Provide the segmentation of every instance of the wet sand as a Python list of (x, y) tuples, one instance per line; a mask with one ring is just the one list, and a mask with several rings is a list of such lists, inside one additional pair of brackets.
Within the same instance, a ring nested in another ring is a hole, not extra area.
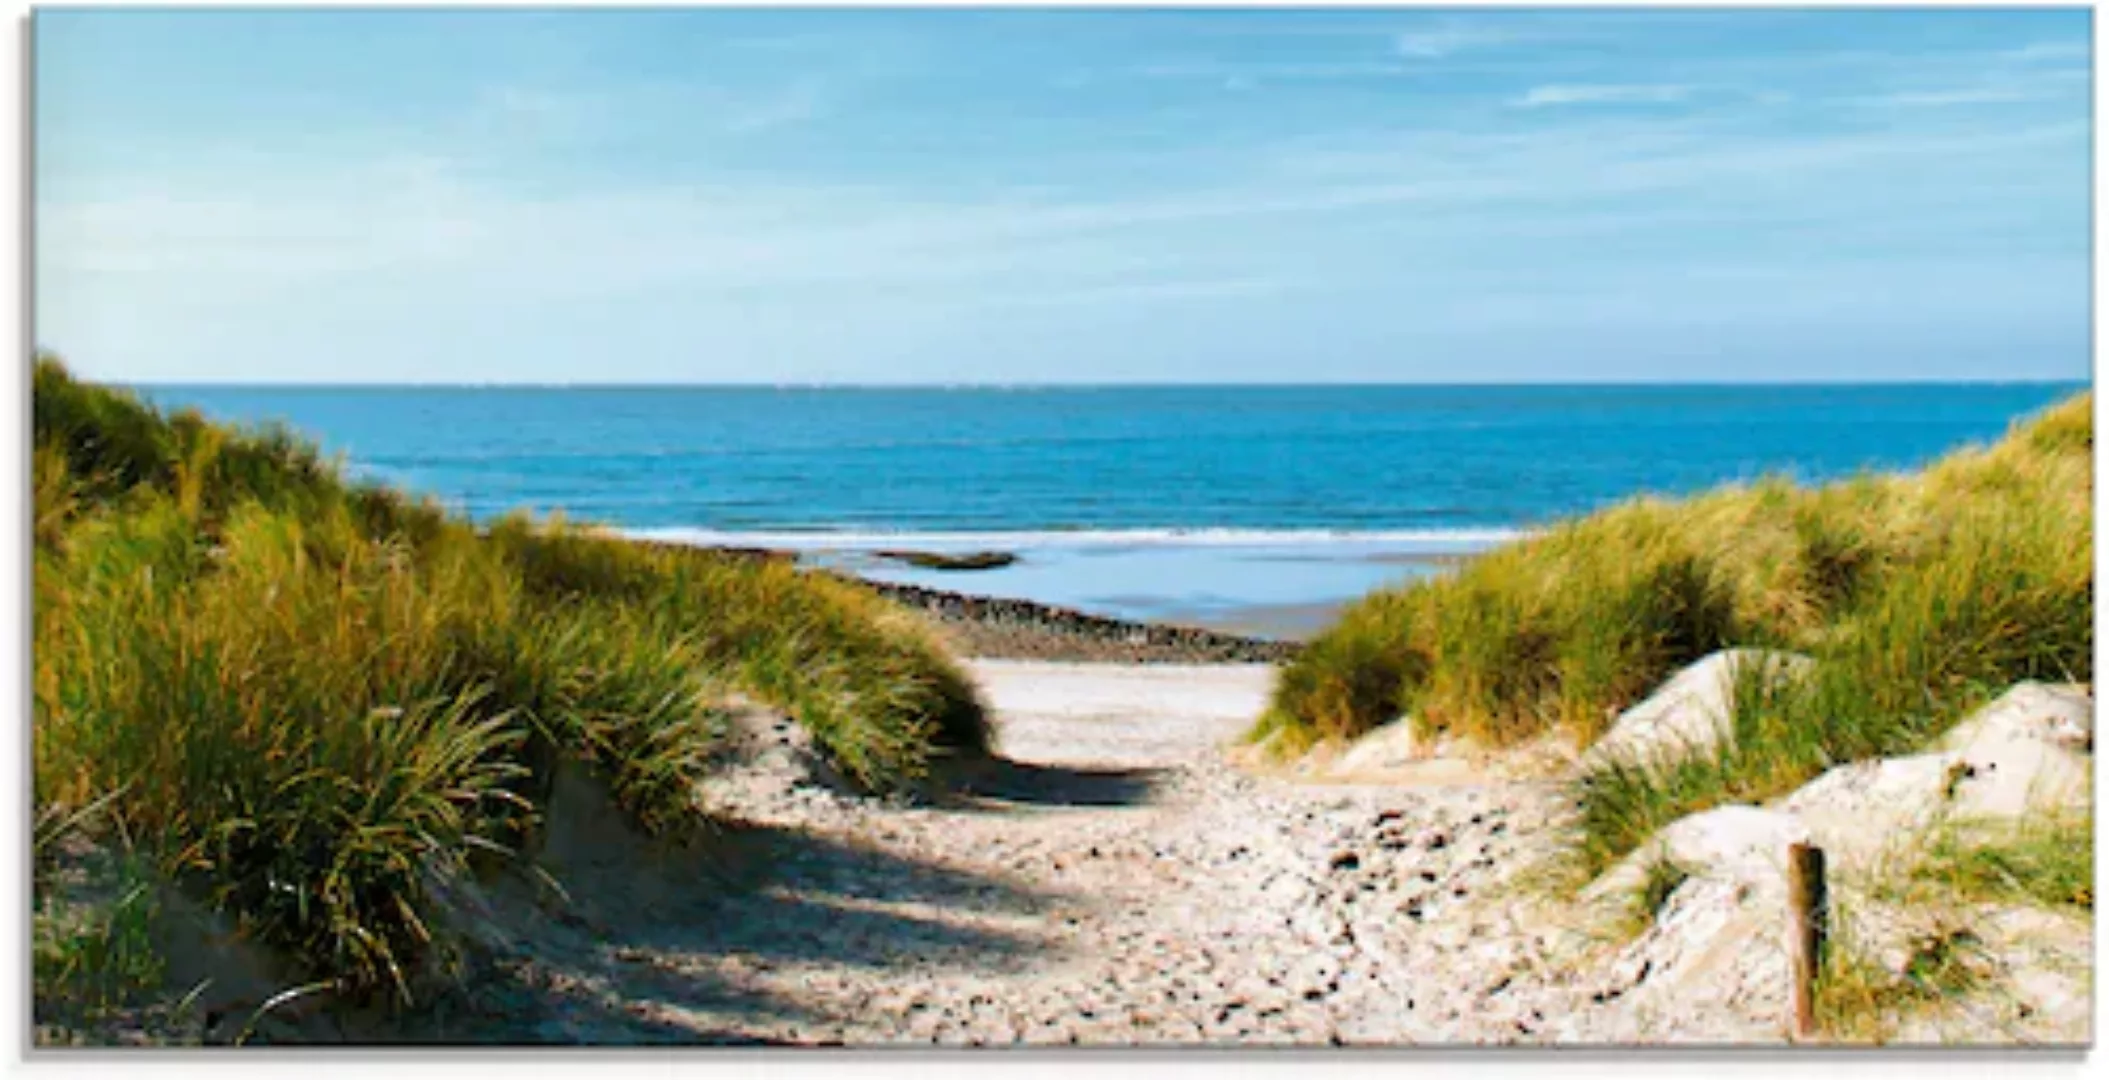
[(1228, 634), (1278, 641), (1302, 643), (1332, 624), (1347, 602), (1316, 602), (1297, 604), (1259, 605), (1220, 611), (1189, 611), (1169, 610), (1164, 616), (1167, 621), (1194, 625)]
[[(943, 594), (993, 603), (1033, 605), (1047, 611), (1066, 611), (1130, 625), (1173, 625), (1208, 629), (1243, 637), (1293, 641), (1308, 637), (1328, 623), (1342, 606), (1376, 590), (1446, 573), (1486, 546), (1482, 543), (1343, 538), (1249, 540), (1216, 538), (1127, 543), (1053, 537), (1005, 546), (993, 537), (954, 537), (944, 544), (931, 537), (913, 546), (832, 546), (824, 537), (766, 553), (810, 568), (836, 573), (908, 595)], [(972, 569), (958, 562), (963, 556), (982, 566)], [(1074, 659), (1120, 659), (1107, 655)]]

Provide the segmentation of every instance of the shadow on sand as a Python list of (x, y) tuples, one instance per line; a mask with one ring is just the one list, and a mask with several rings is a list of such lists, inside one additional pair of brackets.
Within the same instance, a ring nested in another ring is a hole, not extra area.
[(1050, 807), (1112, 807), (1144, 804), (1169, 770), (1155, 767), (1095, 768), (1048, 765), (995, 758), (960, 766), (952, 780), (953, 789), (972, 803), (976, 801)]
[(1054, 946), (1038, 936), (987, 924), (1044, 910), (1055, 899), (1000, 880), (785, 827), (735, 822), (718, 826), (689, 844), (648, 844), (635, 837), (569, 850), (563, 864), (550, 867), (565, 897), (515, 888), (501, 916), (519, 947), (480, 966), (469, 991), (447, 1009), (374, 1041), (425, 1044), (660, 1044), (753, 1045), (826, 1043), (843, 1021), (870, 1018), (851, 997), (770, 975), (780, 968), (824, 967), (882, 986), (889, 971), (948, 969), (984, 972), (1040, 962)]

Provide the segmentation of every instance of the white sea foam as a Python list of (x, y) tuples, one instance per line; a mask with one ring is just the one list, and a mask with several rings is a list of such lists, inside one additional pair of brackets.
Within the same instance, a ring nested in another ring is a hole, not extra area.
[(1022, 549), (1125, 547), (1298, 548), (1337, 546), (1435, 552), (1471, 552), (1528, 536), (1529, 530), (1502, 527), (1372, 530), (1206, 528), (1187, 529), (1165, 528), (1048, 530), (935, 531), (742, 531), (686, 527), (626, 528), (621, 534), (635, 539), (702, 546), (764, 547), (777, 549), (852, 551), (879, 548), (938, 549), (958, 547)]

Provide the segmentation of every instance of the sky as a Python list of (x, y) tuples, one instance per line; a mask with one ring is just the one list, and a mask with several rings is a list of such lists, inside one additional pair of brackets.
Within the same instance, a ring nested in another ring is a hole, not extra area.
[(36, 340), (88, 377), (134, 382), (811, 383), (1776, 381), (2090, 378), (2091, 23), (2087, 10), (1905, 11), (978, 11), (39, 11), (34, 17)]

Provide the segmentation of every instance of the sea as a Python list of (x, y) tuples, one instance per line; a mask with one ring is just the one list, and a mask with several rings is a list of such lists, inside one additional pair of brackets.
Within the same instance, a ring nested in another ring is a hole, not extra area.
[[(2079, 382), (1861, 385), (972, 387), (968, 388), (139, 386), (150, 401), (240, 423), (286, 423), (340, 457), (349, 472), (429, 494), (481, 521), (519, 508), (607, 525), (631, 536), (674, 542), (793, 548), (807, 561), (883, 580), (1038, 601), (1124, 618), (1192, 623), (1276, 637), (1303, 637), (1364, 592), (1431, 573), (1558, 519), (1644, 493), (1678, 495), (1777, 473), (1810, 482), (1917, 466), (1965, 444), (1995, 440), (2016, 420), (2084, 388)], [(919, 569), (874, 553), (889, 550), (1014, 552), (1011, 566), (973, 571)]]

